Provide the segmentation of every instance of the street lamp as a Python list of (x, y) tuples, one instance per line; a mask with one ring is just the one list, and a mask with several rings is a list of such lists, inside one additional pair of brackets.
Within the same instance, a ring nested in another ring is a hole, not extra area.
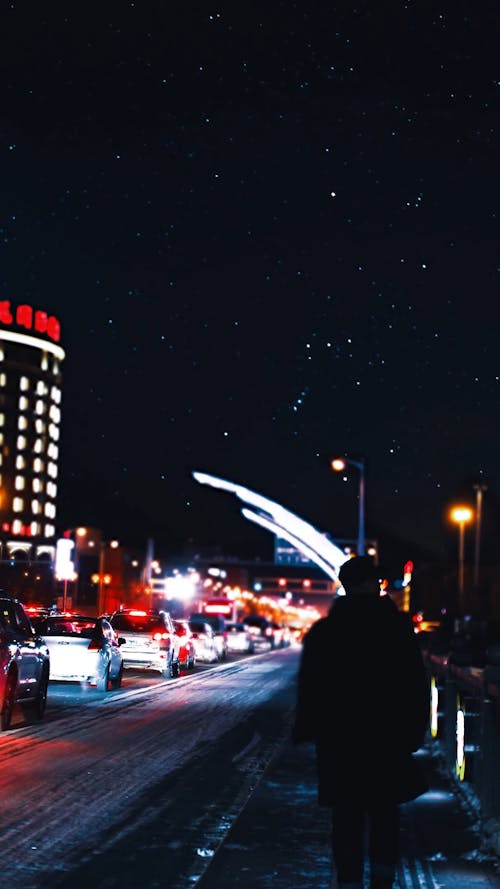
[(466, 506), (456, 506), (451, 509), (450, 514), (450, 519), (459, 526), (458, 568), (458, 594), (459, 612), (463, 617), (465, 609), (464, 606), (464, 534), (465, 525), (473, 519), (473, 512), (471, 508)]
[(331, 461), (331, 466), (335, 472), (343, 471), (347, 465), (351, 465), (358, 469), (359, 473), (358, 504), (358, 531), (357, 556), (365, 556), (365, 463), (363, 458), (358, 460), (345, 457), (343, 458), (336, 458)]
[(107, 589), (111, 582), (111, 574), (107, 573), (105, 567), (105, 550), (108, 545), (112, 549), (117, 549), (119, 546), (119, 542), (114, 539), (107, 543), (101, 539), (99, 551), (99, 563), (98, 610), (99, 614), (104, 614), (106, 611), (107, 595)]

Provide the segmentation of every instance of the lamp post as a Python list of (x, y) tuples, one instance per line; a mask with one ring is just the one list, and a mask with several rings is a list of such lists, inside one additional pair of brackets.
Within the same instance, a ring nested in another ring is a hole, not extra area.
[(473, 486), (476, 493), (476, 511), (475, 534), (474, 567), (474, 575), (473, 584), (475, 593), (477, 594), (479, 583), (480, 540), (481, 534), (482, 506), (482, 502), (483, 492), (487, 490), (487, 485), (479, 483)]
[(465, 611), (464, 592), (464, 542), (465, 538), (464, 533), (466, 524), (472, 520), (473, 516), (473, 512), (471, 508), (466, 506), (456, 506), (451, 509), (450, 516), (452, 521), (458, 524), (459, 530), (458, 563), (458, 602), (460, 615), (463, 616)]
[(109, 544), (104, 541), (100, 541), (99, 558), (98, 591), (98, 610), (100, 614), (106, 613), (107, 595), (107, 589), (111, 582), (111, 574), (106, 573), (105, 558), (105, 550), (108, 545), (112, 549), (117, 549), (120, 543), (116, 540), (111, 540)]
[(365, 556), (365, 462), (363, 458), (357, 460), (346, 457), (343, 458), (336, 458), (331, 461), (331, 466), (335, 472), (343, 471), (347, 465), (351, 465), (358, 469), (359, 475), (358, 500), (358, 525), (357, 556)]

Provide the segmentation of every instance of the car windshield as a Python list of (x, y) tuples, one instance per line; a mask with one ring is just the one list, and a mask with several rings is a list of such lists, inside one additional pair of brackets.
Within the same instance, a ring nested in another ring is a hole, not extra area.
[(187, 627), (183, 624), (179, 622), (174, 622), (174, 625), (176, 632), (179, 636), (186, 635), (187, 631)]
[(220, 633), (224, 631), (226, 626), (224, 619), (216, 615), (206, 614), (208, 615), (204, 615), (204, 621), (210, 625), (216, 633)]
[(41, 628), (42, 634), (48, 636), (59, 636), (63, 635), (74, 636), (81, 636), (84, 638), (91, 638), (97, 630), (96, 619), (72, 618), (62, 617), (60, 618), (50, 618), (46, 620)]
[(152, 633), (159, 631), (165, 631), (165, 627), (160, 618), (156, 615), (132, 615), (121, 613), (117, 613), (112, 617), (111, 622), (115, 630), (127, 632)]
[(211, 632), (211, 628), (209, 624), (203, 622), (191, 621), (189, 623), (189, 627), (192, 632), (199, 633), (204, 633)]

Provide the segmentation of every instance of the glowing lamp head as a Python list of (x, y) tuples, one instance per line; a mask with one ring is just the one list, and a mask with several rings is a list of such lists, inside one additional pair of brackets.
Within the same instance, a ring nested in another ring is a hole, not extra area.
[(343, 471), (346, 467), (346, 462), (344, 459), (340, 458), (336, 458), (331, 461), (331, 466), (333, 470), (338, 472)]
[(452, 521), (458, 524), (464, 524), (472, 521), (473, 513), (472, 509), (466, 506), (458, 506), (453, 508), (450, 512), (450, 516)]

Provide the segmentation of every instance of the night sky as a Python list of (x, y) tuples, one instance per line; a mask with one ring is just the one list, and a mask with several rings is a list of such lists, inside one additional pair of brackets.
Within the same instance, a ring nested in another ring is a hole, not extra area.
[(498, 2), (284, 2), (212, 4), (157, 2), (48, 3), (27, 1), (4, 4), (0, 14), (1, 298), (29, 303), (60, 318), (64, 350), (58, 529), (89, 523), (129, 543), (152, 539), (174, 551), (189, 541), (266, 554), (272, 551), (272, 535), (241, 518), (237, 500), (193, 481), (192, 470), (201, 470), (257, 490), (337, 538), (356, 537), (358, 473), (352, 468), (345, 480), (329, 468), (332, 457), (366, 458), (366, 532), (380, 541), (400, 541), (402, 555), (455, 553), (457, 531), (447, 522), (447, 507), (461, 499), (474, 505), (474, 483), (487, 484), (483, 505), (485, 559), (500, 535), (499, 158), (500, 37)]

